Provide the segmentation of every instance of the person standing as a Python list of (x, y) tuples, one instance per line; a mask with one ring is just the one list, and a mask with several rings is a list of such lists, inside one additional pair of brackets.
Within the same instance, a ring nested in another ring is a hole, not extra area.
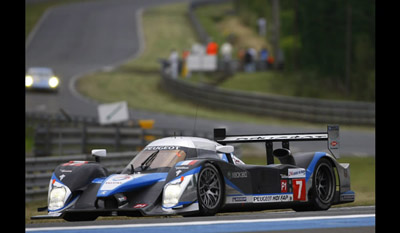
[(178, 70), (179, 56), (176, 50), (174, 49), (172, 49), (171, 53), (168, 60), (169, 60), (170, 64), (171, 76), (173, 79), (177, 79), (178, 75)]
[(228, 42), (226, 42), (222, 44), (221, 49), (221, 53), (223, 61), (223, 69), (226, 74), (230, 74), (231, 72), (231, 65), (232, 51), (232, 47), (230, 43)]
[(207, 45), (206, 51), (207, 55), (217, 55), (218, 51), (218, 44), (216, 42), (210, 41)]
[(264, 46), (260, 51), (259, 57), (260, 61), (260, 69), (262, 70), (266, 70), (267, 68), (268, 51)]
[(262, 36), (266, 36), (266, 27), (267, 23), (265, 18), (261, 17), (257, 20), (259, 35)]

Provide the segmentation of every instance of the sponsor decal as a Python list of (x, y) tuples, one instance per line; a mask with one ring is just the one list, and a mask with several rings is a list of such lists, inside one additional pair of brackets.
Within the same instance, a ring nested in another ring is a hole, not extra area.
[(245, 171), (241, 172), (232, 172), (232, 178), (247, 178), (247, 172)]
[(271, 194), (269, 195), (265, 195), (253, 196), (253, 203), (263, 203), (280, 202), (284, 202), (293, 201), (293, 194)]
[(140, 208), (143, 208), (147, 206), (147, 204), (135, 204), (137, 205), (133, 206), (133, 208), (138, 208), (136, 209)]
[(191, 166), (197, 163), (198, 160), (185, 160), (187, 161), (182, 161), (177, 163), (176, 166)]
[(227, 174), (228, 178), (231, 179), (243, 178), (247, 178), (247, 172), (245, 171), (236, 172), (232, 172), (228, 171)]
[(157, 150), (178, 150), (179, 148), (179, 146), (148, 146), (143, 150), (152, 150), (150, 151)]
[(71, 170), (70, 170), (60, 169), (60, 171), (64, 173), (69, 173), (73, 171)]
[(287, 180), (281, 180), (281, 191), (282, 193), (286, 193), (287, 191)]
[(107, 178), (103, 184), (100, 189), (102, 191), (107, 190), (111, 190), (117, 187), (122, 184), (127, 182), (133, 179), (134, 177), (137, 178), (143, 175), (133, 175), (135, 176), (129, 175), (114, 175), (108, 178)]
[(284, 193), (282, 194), (278, 193), (276, 194), (270, 194), (254, 195), (250, 195), (242, 196), (244, 195), (236, 196), (227, 196), (226, 203), (265, 203), (286, 202), (290, 202), (294, 200), (294, 198), (293, 193)]
[(62, 166), (80, 166), (84, 164), (86, 164), (89, 162), (87, 161), (70, 161), (67, 163), (62, 164)]
[(227, 174), (229, 179), (234, 179), (247, 178), (247, 172), (245, 171), (243, 172), (228, 172), (228, 174)]
[(293, 196), (294, 200), (299, 200), (304, 201), (306, 200), (305, 179), (294, 179), (292, 180), (293, 192)]
[(325, 133), (322, 134), (312, 134), (284, 135), (285, 134), (279, 135), (270, 135), (250, 136), (233, 136), (227, 137), (223, 140), (220, 141), (255, 141), (276, 140), (304, 140), (323, 139), (327, 139), (328, 135)]
[(293, 169), (288, 169), (288, 177), (291, 178), (305, 178), (306, 174), (306, 170), (303, 168), (297, 168)]
[(112, 178), (112, 181), (121, 181), (126, 180), (131, 178), (133, 176), (126, 175), (122, 175), (120, 176), (116, 176)]
[(232, 202), (247, 202), (247, 197), (233, 197), (232, 200)]

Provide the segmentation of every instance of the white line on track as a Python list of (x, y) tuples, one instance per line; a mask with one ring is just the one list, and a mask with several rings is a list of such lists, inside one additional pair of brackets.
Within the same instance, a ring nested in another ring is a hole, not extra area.
[[(26, 228), (26, 232), (43, 231), (71, 230), (77, 230), (100, 229), (105, 229), (110, 228), (114, 229), (119, 228), (128, 228), (151, 227), (160, 227), (181, 226), (206, 225), (223, 224), (227, 224), (232, 223), (232, 220), (215, 220), (213, 221), (195, 221), (185, 222), (163, 223), (139, 224), (110, 225), (99, 225), (83, 226), (79, 226), (65, 227), (67, 226), (59, 227), (48, 227), (30, 228)], [(271, 222), (294, 221), (320, 220), (345, 219), (366, 218), (371, 217), (375, 217), (375, 214), (359, 214), (355, 215), (351, 215), (329, 216), (323, 216), (301, 217), (280, 218), (266, 219), (259, 219), (239, 220), (235, 220), (234, 223), (250, 223)]]

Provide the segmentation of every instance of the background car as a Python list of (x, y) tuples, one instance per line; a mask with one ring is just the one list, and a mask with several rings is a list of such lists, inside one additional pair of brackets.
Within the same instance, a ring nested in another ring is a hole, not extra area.
[(52, 69), (51, 68), (43, 67), (32, 67), (28, 69), (28, 70), (25, 77), (25, 86), (27, 90), (42, 90), (57, 91), (59, 86), (60, 81), (58, 77), (56, 77)]

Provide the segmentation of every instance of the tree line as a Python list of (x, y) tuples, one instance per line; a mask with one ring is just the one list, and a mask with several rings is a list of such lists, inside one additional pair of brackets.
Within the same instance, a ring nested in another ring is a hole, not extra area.
[(278, 36), (278, 46), (284, 51), (285, 59), (285, 70), (305, 73), (304, 79), (314, 79), (330, 85), (355, 99), (371, 101), (375, 101), (375, 0), (325, 0), (321, 1), (309, 0), (234, 0), (235, 10), (243, 22), (256, 29), (257, 19), (263, 16), (267, 21), (267, 31), (266, 39), (273, 42), (274, 36)]

